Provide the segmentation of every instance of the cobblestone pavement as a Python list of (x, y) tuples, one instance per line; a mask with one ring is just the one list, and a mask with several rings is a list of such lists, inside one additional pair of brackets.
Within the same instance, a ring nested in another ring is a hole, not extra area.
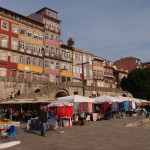
[[(76, 126), (70, 127), (60, 128), (54, 131), (48, 131), (47, 133), (48, 137), (42, 137), (39, 135), (39, 131), (28, 131), (24, 128), (25, 124), (22, 124), (21, 134), (16, 136), (16, 140), (20, 140), (22, 144), (9, 148), (6, 149), (11, 150), (150, 150), (150, 126), (142, 127), (125, 127), (126, 124), (132, 122), (140, 120), (145, 119), (144, 117), (128, 117), (130, 118), (121, 119), (105, 120), (94, 122), (87, 122), (85, 126)], [(57, 133), (60, 131), (64, 131), (64, 134)]]

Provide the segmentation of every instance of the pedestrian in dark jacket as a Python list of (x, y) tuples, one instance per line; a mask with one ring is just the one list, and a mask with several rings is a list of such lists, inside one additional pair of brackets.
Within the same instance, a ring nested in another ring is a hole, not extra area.
[(43, 106), (42, 110), (41, 110), (39, 118), (39, 122), (41, 126), (41, 136), (44, 136), (45, 138), (46, 134), (46, 129), (47, 115), (47, 107), (45, 106)]

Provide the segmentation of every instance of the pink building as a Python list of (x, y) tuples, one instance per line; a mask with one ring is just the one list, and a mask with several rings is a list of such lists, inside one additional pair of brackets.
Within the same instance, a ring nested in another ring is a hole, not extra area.
[(46, 7), (34, 13), (29, 15), (28, 17), (40, 22), (44, 24), (45, 28), (44, 45), (44, 68), (43, 73), (47, 75), (48, 76), (50, 81), (52, 82), (59, 83), (60, 81), (60, 59), (61, 61), (60, 54), (60, 20), (57, 19), (57, 14), (59, 13), (55, 11)]

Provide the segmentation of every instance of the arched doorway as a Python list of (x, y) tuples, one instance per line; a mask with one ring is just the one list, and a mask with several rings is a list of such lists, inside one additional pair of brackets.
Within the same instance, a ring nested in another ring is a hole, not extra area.
[(64, 90), (59, 90), (56, 94), (55, 98), (56, 96), (56, 98), (61, 97), (69, 96), (69, 95), (68, 91)]
[(124, 97), (126, 97), (126, 94), (121, 95)]
[(97, 91), (97, 97), (101, 96)]

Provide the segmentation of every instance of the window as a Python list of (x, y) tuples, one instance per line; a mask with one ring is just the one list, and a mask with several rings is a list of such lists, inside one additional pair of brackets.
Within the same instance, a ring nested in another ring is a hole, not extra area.
[(5, 21), (2, 21), (1, 24), (1, 28), (7, 30), (9, 30), (9, 23)]
[(51, 62), (50, 64), (50, 68), (54, 69), (54, 62)]
[(79, 53), (79, 60), (82, 61), (81, 55)]
[(4, 35), (1, 35), (1, 40), (2, 44), (1, 42), (2, 46), (3, 47), (8, 47), (8, 36)]
[(46, 32), (45, 37), (45, 39), (49, 39), (49, 33)]
[(73, 52), (73, 61), (75, 58), (75, 54)]
[(24, 41), (20, 41), (20, 49), (25, 49), (25, 42)]
[(0, 59), (3, 60), (7, 60), (7, 54), (3, 52), (1, 52), (0, 55)]
[(65, 57), (69, 59), (70, 57), (70, 53), (69, 52), (65, 54), (68, 55)]
[(36, 59), (33, 59), (33, 66), (36, 66)]
[(27, 52), (32, 50), (32, 45), (29, 43), (27, 43)]
[(49, 61), (47, 60), (45, 60), (45, 67), (48, 68), (49, 66)]
[(32, 35), (31, 31), (28, 31), (27, 34), (28, 37), (32, 37)]
[(20, 63), (24, 63), (24, 57), (22, 56), (20, 56)]
[(41, 40), (43, 40), (43, 36), (40, 35), (39, 38), (39, 40), (43, 41)]
[(12, 55), (12, 59), (11, 57), (12, 62), (17, 62), (17, 56), (13, 54)]
[(12, 48), (13, 50), (17, 50), (18, 48), (18, 40), (14, 38), (12, 38)]
[(54, 54), (54, 47), (51, 47), (51, 54)]
[(38, 39), (38, 35), (36, 34), (34, 34), (34, 38), (37, 39)]
[(42, 50), (40, 46), (39, 49), (39, 53), (42, 54)]
[(78, 54), (75, 54), (75, 59), (78, 60)]
[(38, 62), (38, 66), (41, 67), (42, 67), (42, 61), (40, 59)]
[(33, 53), (37, 53), (38, 48), (39, 47), (35, 46), (33, 48)]
[(20, 34), (25, 35), (25, 29), (21, 28), (20, 33)]
[(59, 26), (60, 25), (56, 24), (56, 30), (59, 31)]
[(30, 59), (31, 58), (27, 57), (27, 64), (30, 65)]
[(56, 48), (56, 53), (57, 57), (59, 54), (59, 50), (60, 49)]
[(59, 37), (57, 36), (56, 36), (56, 41), (60, 42), (59, 41)]
[(59, 69), (59, 63), (56, 63), (56, 69)]
[(65, 50), (62, 50), (62, 56), (64, 59), (66, 54)]
[(49, 46), (46, 45), (45, 48), (45, 52), (48, 53), (49, 53)]
[(55, 35), (51, 34), (51, 40), (54, 40), (54, 36)]
[(52, 21), (51, 25), (51, 29), (55, 28), (54, 27), (54, 23)]
[(12, 32), (14, 33), (18, 33), (18, 26), (13, 24), (12, 27)]

